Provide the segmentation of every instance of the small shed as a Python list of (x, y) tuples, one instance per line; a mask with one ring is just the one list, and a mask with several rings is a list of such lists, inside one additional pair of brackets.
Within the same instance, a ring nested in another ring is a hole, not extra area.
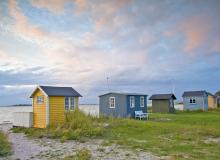
[(150, 100), (152, 100), (152, 112), (155, 113), (174, 113), (175, 111), (174, 104), (174, 100), (176, 100), (176, 98), (174, 94), (156, 94), (152, 95), (149, 99)]
[(216, 96), (215, 96), (208, 92), (204, 90), (200, 91), (185, 91), (182, 96), (183, 98), (184, 110), (198, 110), (200, 109), (206, 111), (209, 109), (213, 108), (217, 108), (217, 100)]
[(33, 127), (38, 128), (46, 128), (49, 124), (59, 123), (64, 121), (65, 113), (67, 111), (72, 111), (75, 109), (74, 108), (78, 107), (78, 98), (82, 96), (75, 90), (71, 87), (64, 87), (44, 86), (38, 86), (32, 93), (30, 97), (31, 99), (32, 97), (33, 113)]
[(99, 107), (100, 115), (116, 117), (120, 117), (124, 118), (129, 117), (134, 117), (135, 115), (135, 111), (143, 111), (145, 114), (147, 111), (147, 96), (146, 94), (134, 93), (123, 93), (115, 92), (111, 92), (99, 96)]

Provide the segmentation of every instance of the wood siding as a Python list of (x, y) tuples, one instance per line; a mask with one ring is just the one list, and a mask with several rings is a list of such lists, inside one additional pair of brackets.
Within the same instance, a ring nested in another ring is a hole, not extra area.
[[(64, 97), (49, 97), (50, 104), (49, 102), (50, 109), (49, 118), (50, 120), (49, 119), (49, 124), (51, 125), (64, 122), (65, 118), (64, 101)], [(79, 107), (79, 97), (74, 97), (74, 108)]]
[[(64, 122), (65, 118), (64, 100), (64, 97), (58, 97), (52, 96), (54, 97), (49, 97), (49, 122), (50, 126), (52, 124), (60, 123)], [(78, 107), (78, 97), (74, 97), (74, 108)]]
[(64, 97), (49, 97), (49, 123), (50, 124), (60, 123), (64, 121)]
[(216, 98), (210, 95), (208, 95), (208, 108), (210, 109), (217, 108), (217, 105)]
[[(38, 128), (45, 128), (46, 126), (46, 105), (47, 97), (38, 89), (37, 89), (33, 96), (33, 116), (34, 114), (33, 119), (33, 127)], [(44, 98), (43, 104), (37, 104), (37, 96), (43, 96)]]
[(198, 110), (200, 109), (206, 111), (208, 110), (208, 96), (206, 95), (202, 96), (194, 96), (196, 102), (195, 104), (191, 104), (190, 102), (190, 98), (192, 97), (183, 97), (184, 110)]
[(169, 113), (170, 111), (170, 105), (169, 100), (152, 100), (152, 112), (154, 113), (158, 113), (156, 112), (161, 113)]

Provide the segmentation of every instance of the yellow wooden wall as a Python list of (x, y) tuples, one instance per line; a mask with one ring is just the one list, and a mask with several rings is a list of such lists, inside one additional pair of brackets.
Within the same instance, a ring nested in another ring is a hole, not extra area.
[[(38, 128), (45, 128), (46, 126), (46, 100), (47, 100), (45, 95), (38, 89), (37, 90), (34, 94), (33, 97), (33, 127)], [(42, 96), (44, 97), (44, 101), (43, 104), (38, 104), (36, 103), (37, 99), (37, 96)]]
[(215, 97), (214, 97), (210, 95), (208, 95), (208, 108), (217, 108), (216, 100)]
[(64, 120), (64, 97), (49, 97), (49, 103), (50, 107), (49, 112), (50, 112), (49, 117), (49, 124), (53, 124), (63, 122)]
[(76, 106), (78, 109), (79, 105), (78, 101), (79, 97), (74, 97), (74, 101), (75, 105), (74, 103), (76, 109)]
[[(49, 97), (50, 112), (49, 117), (49, 124), (54, 124), (63, 122), (65, 120), (65, 116), (64, 113), (65, 115), (64, 102), (64, 97), (57, 97), (53, 96), (55, 97)], [(75, 107), (78, 107), (78, 97), (75, 97), (74, 99), (75, 103)]]

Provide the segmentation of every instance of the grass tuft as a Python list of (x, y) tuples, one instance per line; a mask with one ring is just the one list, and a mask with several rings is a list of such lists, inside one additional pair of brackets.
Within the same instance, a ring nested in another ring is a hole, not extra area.
[(83, 148), (85, 149), (79, 150), (77, 151), (75, 155), (65, 157), (64, 160), (87, 160), (91, 159), (92, 155), (90, 150)]
[(12, 128), (13, 132), (22, 132), (31, 137), (40, 138), (46, 137), (49, 138), (59, 138), (63, 141), (68, 140), (78, 140), (84, 137), (94, 138), (102, 136), (104, 132), (100, 119), (91, 116), (87, 116), (85, 113), (81, 112), (77, 109), (75, 111), (71, 112), (66, 112), (65, 115), (65, 121), (64, 123), (54, 124), (45, 129), (31, 128), (22, 128), (20, 127), (16, 128)]
[(154, 113), (150, 115), (150, 121), (142, 121), (131, 119), (118, 119), (101, 117), (97, 118), (87, 116), (83, 113), (77, 110), (66, 114), (66, 119), (64, 123), (50, 126), (46, 129), (30, 129), (18, 128), (13, 131), (22, 131), (28, 135), (41, 138), (42, 137), (59, 138), (64, 141), (71, 139), (80, 139), (88, 137), (94, 138), (99, 137), (104, 140), (101, 147), (112, 145), (110, 144), (115, 143), (128, 148), (148, 151), (159, 156), (172, 156), (178, 159), (209, 159), (211, 160), (220, 159), (220, 124), (220, 109), (217, 109), (204, 112), (202, 111), (179, 111), (174, 114), (158, 114)]
[(2, 132), (0, 130), (0, 157), (2, 157), (7, 156), (11, 154), (11, 145), (8, 141), (8, 139), (6, 135)]

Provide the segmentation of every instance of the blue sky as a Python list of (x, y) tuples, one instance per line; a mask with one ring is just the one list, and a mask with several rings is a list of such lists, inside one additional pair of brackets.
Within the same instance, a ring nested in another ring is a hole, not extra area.
[[(172, 93), (172, 84), (174, 84), (176, 96), (180, 102), (183, 91), (188, 90), (206, 90), (213, 93), (220, 89), (220, 0), (214, 0), (125, 0), (114, 0), (110, 1), (92, 0), (17, 0), (1, 0), (0, 5), (0, 105), (7, 105), (21, 103), (30, 103), (29, 94), (38, 85), (72, 86), (82, 94), (81, 103), (98, 103), (98, 95), (111, 91), (147, 93), (149, 95), (159, 93)], [(109, 90), (107, 84), (107, 77), (109, 77)]]

